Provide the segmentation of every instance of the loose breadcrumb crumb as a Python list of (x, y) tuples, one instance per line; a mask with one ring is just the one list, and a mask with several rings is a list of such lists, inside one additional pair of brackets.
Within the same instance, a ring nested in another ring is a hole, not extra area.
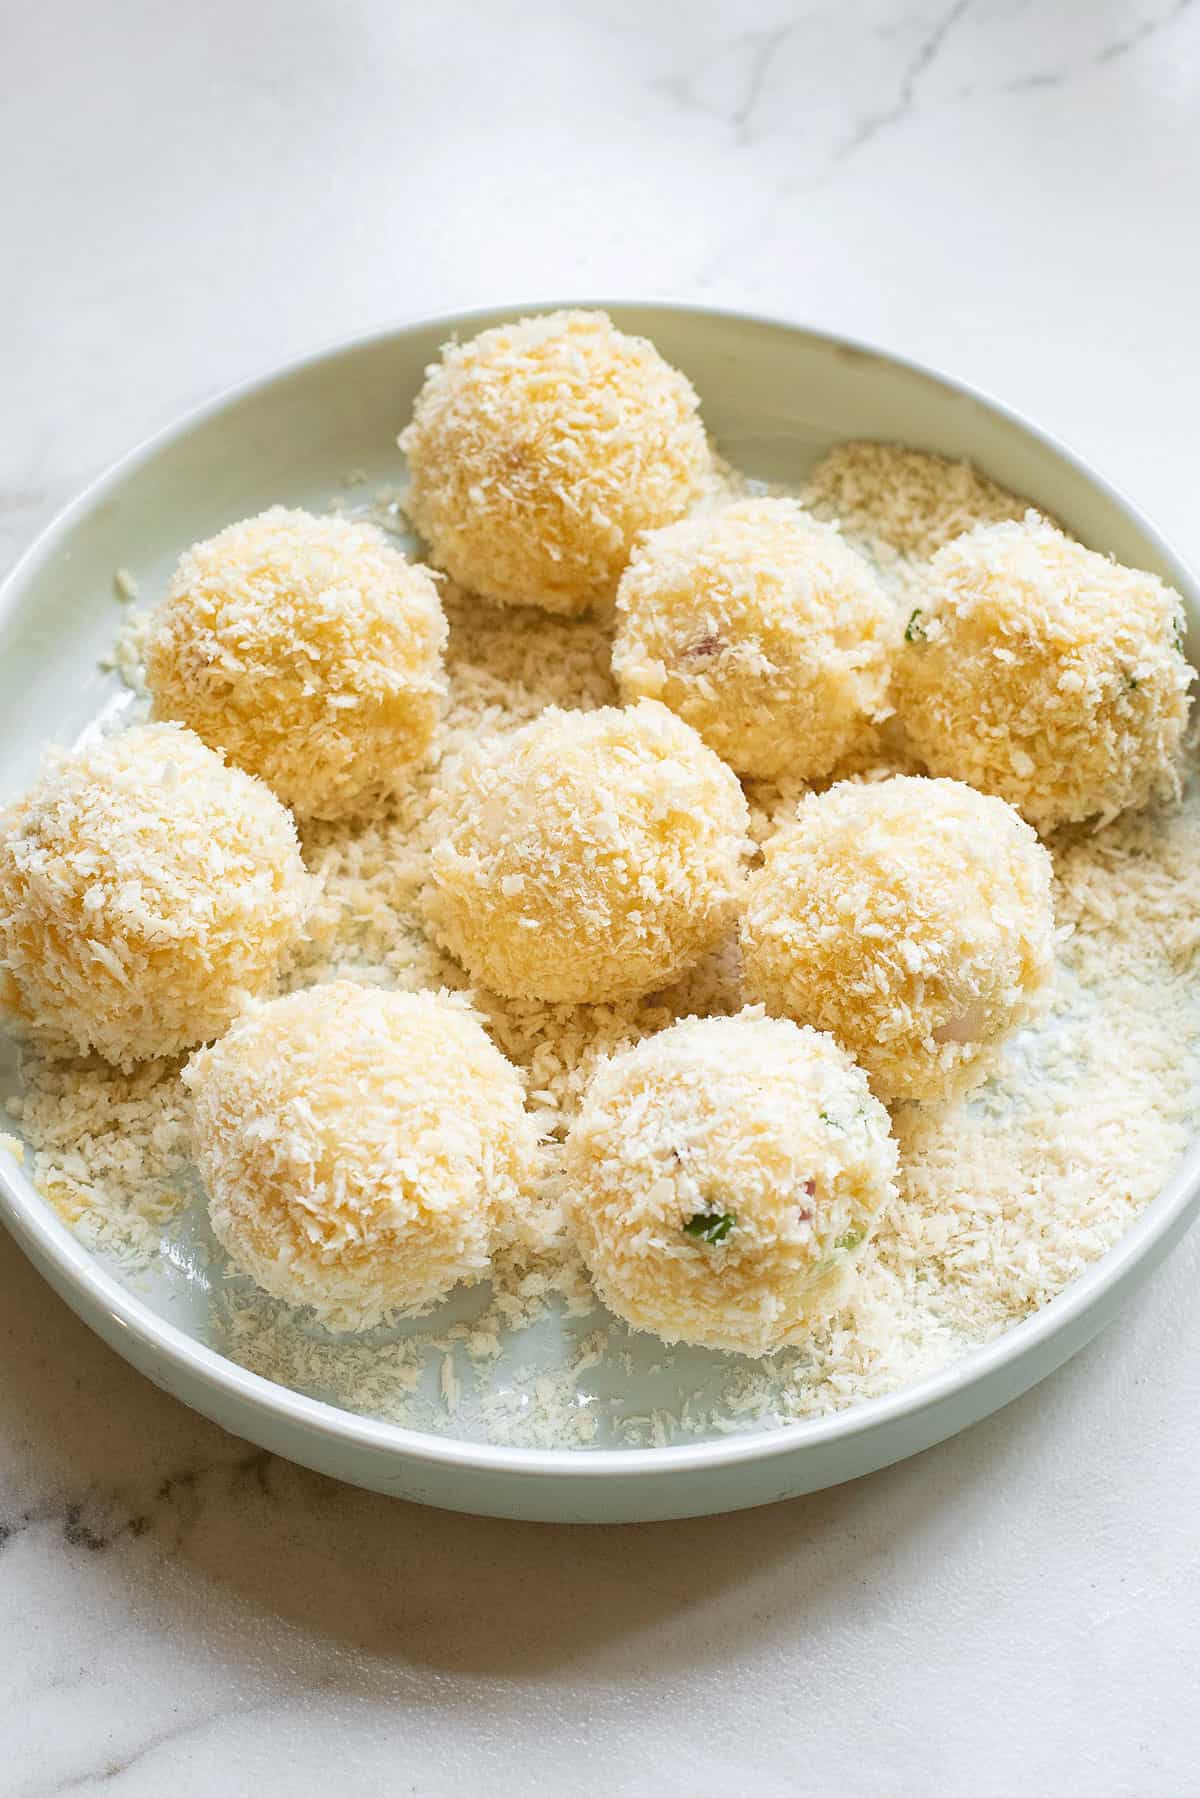
[(179, 1061), (148, 1061), (126, 1074), (95, 1057), (83, 1061), (48, 1058), (30, 1047), (23, 1058), (23, 1092), (7, 1097), (6, 1110), (32, 1151), (27, 1160), (34, 1184), (86, 1244), (133, 1268), (143, 1268), (159, 1248), (162, 1232), (192, 1195), (187, 1175), (185, 1099), (179, 1080)]
[(1001, 488), (969, 464), (891, 444), (856, 440), (837, 445), (811, 470), (799, 493), (802, 502), (816, 517), (836, 522), (896, 588), (903, 590), (922, 577), (924, 563), (946, 543), (981, 524), (1024, 517), (1030, 502)]

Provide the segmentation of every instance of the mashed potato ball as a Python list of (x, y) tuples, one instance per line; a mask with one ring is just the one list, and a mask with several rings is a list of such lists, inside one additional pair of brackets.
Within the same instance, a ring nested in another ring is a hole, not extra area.
[(791, 499), (756, 497), (665, 527), (644, 539), (619, 582), (613, 668), (625, 697), (657, 697), (690, 723), (731, 766), (746, 776), (821, 778), (850, 750), (868, 722), (884, 713), (895, 612), (871, 570), (830, 525), (814, 521)]
[(1193, 675), (1182, 653), (1184, 613), (1179, 596), (1151, 574), (1130, 569), (1084, 548), (1031, 512), (1024, 521), (993, 524), (957, 538), (939, 551), (930, 564), (928, 593), (908, 621), (905, 646), (896, 666), (895, 702), (913, 745), (932, 773), (954, 776), (1010, 801), (1041, 831), (1096, 816), (1104, 820), (1178, 785), (1177, 764)]
[(653, 701), (628, 709), (604, 708), (588, 713), (549, 708), (517, 732), (494, 740), (464, 762), (445, 800), (442, 838), (433, 850), (427, 908), (434, 933), (478, 981), (507, 997), (591, 1003), (642, 994), (668, 983), (712, 945), (732, 916), (748, 828), (748, 810), (737, 779), (688, 726)]
[(752, 877), (741, 931), (747, 989), (770, 1010), (830, 1032), (864, 1065), (875, 1091), (886, 1100), (943, 1097), (986, 1075), (988, 1050), (1039, 1010), (1053, 977), (1051, 861), (1030, 827), (1005, 803), (952, 780), (896, 776), (877, 784), (842, 783), (801, 801), (795, 825), (768, 842), (763, 867)]
[(329, 819), (373, 813), (383, 808), (430, 748), (445, 689), (441, 659), (448, 632), (434, 581), (426, 569), (411, 563), (370, 524), (276, 507), (192, 547), (181, 559), (149, 637), (145, 663), (156, 716), (181, 720), (240, 767), (263, 778), (280, 798), (302, 815)]
[(594, 1076), (565, 1148), (565, 1169), (575, 1230), (598, 1292), (610, 1309), (633, 1326), (665, 1338), (760, 1356), (801, 1337), (844, 1298), (863, 1244), (894, 1189), (897, 1155), (886, 1111), (871, 1094), (863, 1073), (830, 1037), (749, 1011), (732, 1018), (688, 1019), (616, 1056)]
[(0, 817), (0, 975), (5, 1002), (55, 1053), (97, 1053), (125, 1069), (142, 1060), (175, 1054), (221, 1033), (245, 999), (268, 989), (281, 958), (299, 937), (315, 888), (301, 861), (293, 819), (262, 783), (226, 765), (190, 731), (172, 723), (133, 727), (74, 754), (52, 754), (37, 784)]
[(212, 1226), (234, 1263), (269, 1293), (296, 1306), (308, 1306), (335, 1329), (366, 1329), (392, 1314), (423, 1312), (459, 1282), (475, 1282), (487, 1273), (492, 1243), (510, 1230), (537, 1168), (537, 1143), (518, 1077), (466, 1007), (440, 994), (384, 991), (341, 980), (264, 1004), (244, 1014), (223, 1038), (191, 1059), (183, 1076), (191, 1095), (193, 1150), (208, 1194)]
[(411, 472), (410, 515), (436, 562), (464, 586), (501, 603), (539, 605), (551, 612), (574, 614), (611, 597), (637, 534), (680, 517), (705, 484), (712, 463), (693, 388), (646, 340), (621, 334), (603, 313), (568, 310), (485, 331), (465, 344), (447, 345), (440, 362), (430, 367), (411, 422), (400, 438)]

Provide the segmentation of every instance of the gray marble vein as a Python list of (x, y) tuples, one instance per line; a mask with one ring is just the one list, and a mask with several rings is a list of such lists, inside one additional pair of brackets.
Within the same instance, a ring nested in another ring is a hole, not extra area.
[(955, 0), (953, 4), (937, 19), (918, 45), (910, 60), (900, 72), (897, 95), (893, 103), (881, 111), (869, 113), (856, 124), (848, 140), (836, 150), (835, 159), (843, 163), (885, 132), (902, 123), (912, 112), (916, 104), (921, 78), (932, 66), (949, 37), (969, 12), (973, 0)]
[[(713, 117), (727, 126), (734, 142), (744, 148), (755, 141), (755, 114), (778, 55), (799, 28), (796, 24), (785, 24), (769, 28), (745, 32), (719, 46), (699, 74), (664, 77), (654, 85), (683, 108)], [(732, 79), (733, 90), (722, 105), (718, 99), (708, 97), (701, 77), (715, 69), (723, 70), (726, 84)]]
[(1000, 95), (1061, 88), (1092, 70), (1102, 69), (1136, 52), (1155, 38), (1170, 31), (1195, 4), (1195, 0), (1172, 0), (1172, 4), (1141, 22), (1120, 36), (1107, 41), (1090, 53), (1050, 68), (1034, 68), (990, 87), (984, 84), (966, 86), (958, 90), (958, 99), (967, 99), (982, 92)]

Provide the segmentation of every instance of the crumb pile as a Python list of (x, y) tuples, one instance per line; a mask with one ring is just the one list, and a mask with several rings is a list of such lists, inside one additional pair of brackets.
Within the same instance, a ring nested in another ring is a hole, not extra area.
[(122, 1068), (179, 1052), (220, 1033), (245, 999), (265, 992), (300, 933), (315, 891), (302, 863), (293, 819), (262, 783), (226, 764), (187, 728), (159, 723), (118, 732), (73, 755), (50, 754), (39, 782), (0, 817), (0, 980), (5, 1003), (51, 1047), (68, 1054), (95, 1051)]
[[(892, 1390), (952, 1360), (1048, 1301), (1120, 1237), (1176, 1165), (1196, 1124), (1200, 1029), (1194, 974), (1200, 946), (1200, 797), (1190, 784), (1182, 805), (1123, 815), (1100, 834), (1066, 831), (1055, 837), (1056, 979), (1048, 1015), (1007, 1042), (985, 1083), (962, 1099), (894, 1108), (900, 1188), (862, 1249), (855, 1289), (804, 1341), (754, 1361), (665, 1348), (595, 1308), (584, 1267), (565, 1233), (501, 1252), (490, 1285), (453, 1301), (432, 1321), (344, 1341), (239, 1283), (216, 1288), (213, 1340), (256, 1372), (356, 1410), (418, 1427), (531, 1445), (660, 1444), (825, 1413)], [(614, 703), (610, 632), (599, 620), (492, 609), (446, 585), (449, 697), (437, 768), (418, 770), (391, 815), (357, 826), (309, 822), (303, 851), (321, 889), (302, 956), (287, 978), (297, 988), (343, 975), (406, 991), (465, 985), (465, 972), (430, 939), (421, 903), (439, 836), (438, 794), (486, 736), (524, 724), (552, 704), (588, 713)], [(140, 1267), (205, 1265), (181, 1140), (184, 1099), (178, 1063), (155, 1062), (126, 1075), (99, 1065), (43, 1061), (32, 1055), (9, 1109), (29, 1146), (33, 1178), (88, 1240)], [(474, 995), (494, 1041), (523, 1077), (529, 1113), (547, 1139), (546, 1231), (563, 1197), (561, 1150), (598, 1066), (686, 1016), (736, 1014), (745, 1002), (736, 942), (719, 938), (671, 989), (595, 1006)], [(940, 459), (878, 445), (843, 445), (814, 470), (801, 497), (873, 562), (904, 621), (931, 552), (968, 525), (1024, 516), (1025, 502)], [(749, 786), (752, 838), (762, 844), (792, 814), (803, 785), (779, 779)], [(850, 766), (865, 784), (906, 765), (886, 739), (860, 745)]]
[(536, 605), (557, 613), (577, 613), (611, 599), (637, 534), (681, 517), (712, 477), (711, 457), (692, 387), (646, 340), (620, 333), (602, 313), (572, 311), (531, 318), (483, 332), (466, 343), (451, 345), (431, 368), (400, 443), (408, 458), (411, 482), (407, 509), (436, 563), (463, 585), (500, 603)]
[(526, 1115), (521, 1082), (462, 1000), (427, 992), (393, 992), (340, 980), (293, 993), (245, 1012), (219, 1041), (195, 1054), (183, 1072), (213, 1230), (237, 1268), (252, 1275), (264, 1291), (303, 1307), (337, 1329), (368, 1329), (397, 1308), (415, 1316), (455, 1287), (486, 1276), (494, 1241), (524, 1235), (527, 1199), (537, 1175), (536, 1135)]
[(636, 549), (618, 587), (613, 667), (624, 697), (659, 699), (691, 724), (721, 757), (740, 774), (771, 779), (785, 772), (809, 780), (826, 776), (855, 745), (867, 724), (885, 713), (895, 612), (870, 567), (829, 524), (816, 523), (794, 500), (771, 496), (740, 500), (654, 532)]
[(1010, 801), (1041, 831), (1096, 817), (1103, 823), (1129, 807), (1177, 790), (1179, 755), (1193, 673), (1183, 654), (1184, 615), (1180, 597), (1154, 575), (1129, 569), (1076, 543), (1032, 512), (1024, 520), (985, 526), (940, 548), (907, 624), (895, 680), (895, 703), (913, 746), (932, 773), (954, 776)]
[(893, 1194), (897, 1158), (887, 1112), (871, 1093), (861, 1068), (827, 1035), (749, 1010), (731, 1018), (687, 1019), (616, 1056), (593, 1079), (566, 1143), (565, 1169), (577, 1236), (597, 1290), (615, 1315), (662, 1338), (760, 1356), (809, 1334), (814, 1324), (836, 1308), (881, 1208)]
[(441, 664), (447, 629), (434, 581), (426, 568), (411, 562), (370, 523), (276, 507), (190, 548), (181, 559), (145, 644), (146, 678), (157, 717), (182, 721), (239, 767), (262, 778), (283, 802), (306, 816), (335, 819), (381, 812), (429, 751), (446, 689)]
[(805, 508), (818, 518), (838, 523), (844, 534), (875, 564), (899, 598), (926, 579), (926, 562), (945, 544), (982, 524), (1023, 519), (1030, 503), (999, 486), (967, 463), (887, 443), (853, 439), (831, 449), (810, 472), (799, 494)]
[(741, 929), (747, 991), (776, 1015), (791, 1016), (833, 1033), (863, 1064), (877, 1093), (888, 1100), (946, 1098), (985, 1077), (989, 1056), (1010, 1032), (1043, 1009), (1051, 985), (1054, 943), (1050, 857), (1014, 809), (957, 781), (900, 775), (877, 784), (844, 782), (802, 800), (795, 823), (767, 842), (763, 865), (752, 877)]

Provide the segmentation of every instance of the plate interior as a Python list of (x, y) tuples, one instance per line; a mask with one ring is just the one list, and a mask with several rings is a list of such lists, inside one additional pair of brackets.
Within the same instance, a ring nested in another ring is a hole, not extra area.
[[(181, 548), (230, 521), (278, 502), (326, 510), (338, 494), (356, 508), (397, 488), (404, 471), (395, 440), (446, 328), (432, 324), (324, 355), (219, 405), (130, 461), (72, 511), (9, 585), (0, 612), (0, 798), (27, 784), (48, 741), (73, 742), (99, 718), (134, 703), (118, 676), (102, 667), (122, 618), (114, 577), (125, 570), (146, 602), (160, 594)], [(1019, 422), (900, 363), (786, 327), (679, 309), (612, 307), (618, 325), (647, 334), (694, 380), (719, 449), (748, 475), (792, 486), (832, 444), (857, 435), (886, 439), (969, 459), (1003, 485), (1030, 495), (1088, 544), (1163, 575), (1188, 593), (1187, 575), (1117, 498)], [(757, 1407), (737, 1408), (738, 1357), (673, 1349), (627, 1331), (601, 1310), (573, 1317), (554, 1309), (528, 1330), (507, 1335), (487, 1375), (488, 1404), (481, 1403), (461, 1330), (429, 1353), (397, 1420), (465, 1441), (494, 1440), (498, 1406), (505, 1440), (542, 1447), (562, 1442), (572, 1410), (587, 1419), (591, 1448), (703, 1440), (771, 1422)], [(225, 1300), (248, 1297), (248, 1283), (231, 1282), (197, 1196), (164, 1233), (161, 1256), (149, 1271), (111, 1270), (159, 1316), (221, 1353), (230, 1347)], [(355, 1378), (356, 1354), (375, 1367), (414, 1330), (452, 1332), (485, 1308), (486, 1288), (454, 1295), (432, 1318), (349, 1346), (260, 1300), (264, 1328), (289, 1334), (296, 1353), (311, 1345), (311, 1362), (297, 1389), (377, 1415), (395, 1415), (371, 1380)], [(17, 1090), (15, 1047), (0, 1034), (0, 1103)], [(587, 1342), (598, 1328), (609, 1332), (609, 1353), (589, 1366)], [(26, 1203), (42, 1204), (19, 1170), (5, 1168)], [(513, 314), (464, 320), (463, 335)], [(546, 1434), (546, 1410), (557, 1416), (554, 1436)], [(563, 1368), (583, 1362), (577, 1377), (563, 1378)]]

